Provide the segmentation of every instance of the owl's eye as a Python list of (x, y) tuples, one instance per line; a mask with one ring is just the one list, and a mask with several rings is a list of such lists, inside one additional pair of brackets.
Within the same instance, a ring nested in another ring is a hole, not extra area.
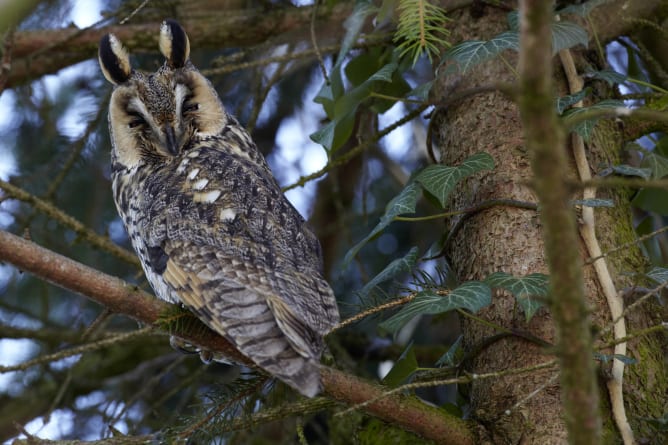
[(140, 113), (136, 112), (128, 112), (129, 116), (131, 116), (131, 120), (128, 124), (129, 128), (134, 128), (145, 125), (146, 123), (145, 119), (144, 118)]

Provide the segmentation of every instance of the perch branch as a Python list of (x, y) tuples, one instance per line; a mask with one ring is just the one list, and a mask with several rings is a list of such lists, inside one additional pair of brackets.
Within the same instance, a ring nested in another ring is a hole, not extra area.
[[(0, 261), (5, 261), (24, 271), (29, 272), (60, 287), (70, 290), (100, 303), (113, 312), (123, 314), (148, 325), (155, 325), (161, 314), (169, 310), (171, 305), (156, 298), (123, 281), (72, 260), (5, 231), (0, 231)], [(365, 408), (367, 413), (439, 443), (472, 445), (475, 441), (468, 422), (450, 415), (439, 409), (428, 405), (414, 397), (395, 395), (372, 403)], [(384, 392), (382, 387), (332, 368), (323, 367), (321, 375), (325, 396), (348, 405), (355, 405), (381, 396)], [(172, 333), (191, 343), (222, 354), (237, 362), (252, 365), (226, 340), (203, 325), (186, 329), (177, 325)]]

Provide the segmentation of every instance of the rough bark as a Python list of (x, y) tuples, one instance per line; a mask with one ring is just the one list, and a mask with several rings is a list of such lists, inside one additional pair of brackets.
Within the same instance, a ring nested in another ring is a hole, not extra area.
[[(434, 139), (444, 164), (453, 165), (480, 151), (485, 151), (495, 157), (495, 171), (477, 175), (459, 186), (449, 206), (454, 210), (468, 207), (489, 199), (511, 199), (536, 202), (536, 198), (530, 187), (531, 175), (528, 152), (524, 146), (518, 108), (511, 100), (498, 92), (481, 94), (435, 111), (433, 121)], [(509, 207), (497, 207), (478, 213), (465, 221), (448, 246), (446, 253), (453, 269), (461, 281), (483, 278), (497, 270), (519, 276), (537, 272), (547, 272), (539, 218), (537, 212)], [(553, 376), (550, 370), (519, 378), (510, 376), (491, 381), (476, 382), (470, 387), (473, 417), (484, 426), (487, 441), (491, 443), (519, 443), (554, 444), (565, 443), (567, 439), (558, 383), (552, 383), (543, 388)], [(629, 346), (632, 356), (648, 356), (643, 366), (627, 369), (626, 382), (627, 411), (640, 440), (648, 435), (647, 426), (634, 419), (635, 407), (641, 407), (641, 388), (649, 386), (657, 390), (655, 399), (665, 398), (664, 377), (660, 384), (657, 376), (662, 375), (660, 338), (634, 340)], [(538, 363), (555, 351), (543, 349), (520, 338), (510, 337), (486, 347), (472, 362), (470, 370), (479, 373)], [(549, 342), (555, 342), (552, 316), (544, 308), (527, 324), (513, 297), (506, 294), (496, 294), (492, 304), (479, 315), (501, 326), (527, 331)], [(466, 90), (499, 82), (515, 83), (516, 77), (503, 62), (496, 60), (483, 64), (464, 76), (439, 77), (434, 87), (435, 101), (444, 101)], [(618, 205), (611, 209), (597, 210), (597, 231), (604, 251), (634, 239), (627, 192), (604, 192), (601, 196), (613, 198)], [(483, 17), (473, 19), (466, 10), (453, 16), (459, 33), (454, 40), (488, 39), (508, 28), (504, 11), (487, 8)], [(589, 164), (594, 167), (619, 162), (622, 142), (621, 128), (605, 123), (597, 131), (588, 147), (590, 154)], [(599, 37), (611, 39), (630, 26), (630, 21), (621, 19), (621, 2), (614, 3), (598, 9), (592, 17)], [(601, 294), (591, 266), (584, 267), (585, 288), (593, 324), (598, 327), (609, 325), (611, 320), (605, 300)], [(618, 290), (630, 285), (630, 279), (622, 277), (622, 272), (641, 271), (645, 265), (637, 247), (631, 247), (608, 260)], [(607, 366), (603, 366), (600, 375), (601, 412), (604, 424), (603, 443), (617, 443), (619, 436), (611, 419), (605, 386)], [(474, 348), (496, 332), (471, 320), (462, 319), (466, 348)], [(646, 306), (629, 318), (630, 331), (656, 324), (656, 312)], [(630, 15), (656, 13), (660, 2), (633, 2), (623, 10)], [(557, 94), (566, 94), (567, 89), (560, 66), (556, 65)], [(643, 405), (640, 411), (653, 413), (640, 415), (660, 417), (661, 412)], [(511, 65), (516, 66), (515, 54), (506, 51), (503, 56)], [(446, 231), (455, 226), (457, 218), (446, 223)], [(579, 246), (583, 261), (588, 258), (584, 246)], [(528, 400), (522, 400), (539, 387), (539, 392)], [(573, 165), (571, 176), (575, 180), (578, 174)], [(582, 62), (582, 53), (575, 58)], [(652, 406), (661, 404), (652, 399)], [(610, 341), (608, 337), (598, 342)]]

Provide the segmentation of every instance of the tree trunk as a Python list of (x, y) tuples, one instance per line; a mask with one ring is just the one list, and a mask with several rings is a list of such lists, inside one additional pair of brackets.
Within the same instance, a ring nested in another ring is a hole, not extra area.
[[(536, 202), (530, 183), (532, 177), (529, 155), (524, 146), (518, 106), (511, 100), (497, 91), (478, 94), (435, 110), (432, 122), (434, 142), (445, 165), (456, 165), (473, 154), (483, 151), (493, 156), (496, 166), (493, 171), (477, 175), (463, 183), (456, 189), (450, 204), (451, 210), (468, 208), (492, 199), (507, 199)], [(472, 417), (483, 425), (481, 435), (490, 443), (562, 444), (567, 441), (557, 374), (553, 368), (530, 373), (474, 382), (470, 389)], [(459, 281), (479, 280), (499, 270), (518, 277), (537, 272), (547, 273), (541, 225), (537, 211), (508, 206), (497, 206), (468, 217), (454, 234), (445, 250), (448, 260)], [(662, 417), (659, 399), (665, 400), (667, 380), (664, 374), (660, 340), (641, 338), (630, 343), (627, 355), (641, 360), (641, 364), (627, 367), (625, 382), (626, 408), (638, 441), (650, 436), (646, 424), (642, 426), (636, 416)], [(478, 374), (543, 363), (554, 357), (554, 350), (537, 345), (519, 336), (506, 336), (490, 343), (483, 343), (500, 332), (467, 318), (462, 318), (465, 350), (477, 352), (470, 362), (468, 370)], [(553, 321), (548, 309), (542, 308), (528, 323), (512, 295), (496, 292), (491, 305), (477, 315), (505, 328), (526, 332), (556, 345)], [(517, 78), (505, 62), (498, 58), (478, 66), (464, 75), (439, 76), (432, 91), (437, 102), (444, 102), (472, 88), (493, 86), (497, 82), (514, 84)], [(614, 199), (615, 208), (596, 209), (597, 233), (603, 252), (635, 240), (627, 192), (598, 191), (598, 197)], [(452, 14), (453, 22), (458, 23), (456, 36), (451, 41), (488, 39), (507, 29), (506, 11), (486, 7), (483, 17), (473, 18), (467, 10)], [(599, 126), (586, 147), (593, 176), (598, 168), (620, 163), (623, 138), (619, 126), (608, 122)], [(632, 245), (606, 260), (619, 291), (635, 283), (623, 272), (642, 272), (647, 265), (636, 245)], [(585, 290), (592, 312), (592, 322), (599, 330), (611, 324), (611, 315), (592, 266), (588, 265), (584, 270)], [(610, 363), (600, 367), (600, 396), (603, 421), (603, 443), (619, 443), (619, 437), (612, 418), (605, 382), (609, 374)], [(629, 332), (652, 325), (651, 314), (656, 312), (646, 304), (627, 319)], [(561, 65), (555, 58), (555, 79), (560, 95), (569, 94)], [(503, 57), (512, 67), (517, 65), (516, 53), (505, 51)], [(459, 221), (454, 218), (445, 225), (450, 232)], [(598, 345), (612, 340), (612, 334), (597, 339)], [(570, 177), (576, 181), (579, 175), (573, 163)], [(581, 242), (580, 250), (585, 261), (590, 257)], [(577, 66), (583, 55), (574, 54)], [(640, 401), (644, 391), (650, 400)], [(582, 198), (579, 189), (573, 199)], [(600, 351), (612, 355), (612, 349)], [(572, 158), (570, 143), (566, 148)]]

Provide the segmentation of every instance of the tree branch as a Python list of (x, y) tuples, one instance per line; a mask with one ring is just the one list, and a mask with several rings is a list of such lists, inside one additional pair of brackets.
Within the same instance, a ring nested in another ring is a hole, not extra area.
[[(50, 30), (21, 31), (16, 33), (13, 53), (12, 70), (8, 77), (7, 86), (14, 86), (93, 57), (96, 53), (100, 38), (107, 33), (113, 33), (133, 52), (157, 52), (159, 22), (82, 29), (70, 28)], [(206, 20), (184, 18), (181, 22), (187, 30), (193, 48), (210, 48), (252, 46), (286, 35), (291, 39), (307, 40), (306, 31), (311, 21), (313, 7), (290, 7), (265, 10), (253, 9), (233, 11), (210, 11)], [(316, 13), (318, 28), (322, 34), (328, 34), (326, 41), (340, 39), (344, 33), (343, 22), (352, 11), (353, 3), (345, 2), (330, 8), (320, 6)]]
[[(171, 305), (115, 277), (110, 276), (4, 231), (0, 231), (0, 259), (51, 283), (89, 298), (103, 305), (113, 312), (126, 315), (145, 324), (156, 325), (161, 314), (169, 310)], [(354, 405), (376, 398), (380, 399), (365, 408), (367, 413), (440, 443), (449, 444), (474, 444), (474, 438), (468, 422), (450, 415), (439, 409), (426, 404), (415, 397), (400, 395), (379, 398), (384, 392), (382, 387), (334, 369), (326, 367), (322, 368), (322, 381), (325, 393), (328, 397), (348, 405)], [(253, 365), (226, 340), (203, 325), (185, 327), (176, 326), (171, 334), (176, 335), (187, 341), (217, 353), (221, 353), (237, 362)]]
[(598, 390), (592, 357), (593, 345), (587, 304), (584, 293), (584, 283), (575, 216), (569, 203), (571, 192), (565, 180), (570, 173), (566, 155), (564, 130), (559, 125), (553, 103), (551, 32), (550, 27), (553, 20), (553, 3), (542, 0), (522, 0), (520, 4), (521, 42), (519, 61), (520, 87), (519, 107), (527, 147), (530, 153), (536, 195), (540, 202), (545, 247), (551, 282), (550, 303), (556, 327), (561, 374), (561, 388), (565, 422), (571, 444), (595, 445), (599, 443), (601, 425), (598, 406)]

